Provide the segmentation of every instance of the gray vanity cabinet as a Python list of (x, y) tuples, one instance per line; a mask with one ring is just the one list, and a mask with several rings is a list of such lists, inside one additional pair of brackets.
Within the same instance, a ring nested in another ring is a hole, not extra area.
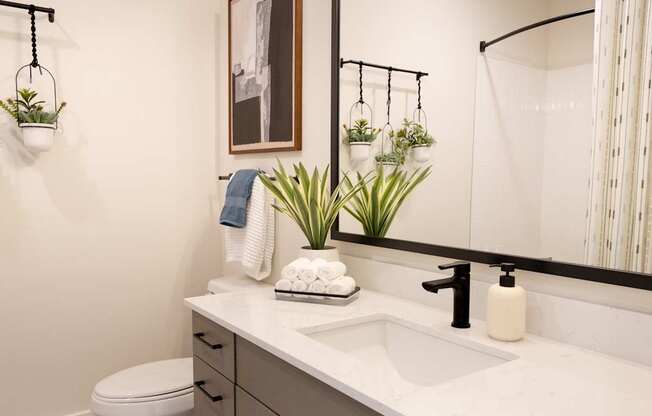
[(209, 320), (201, 315), (193, 313), (193, 354), (218, 371), (230, 380), (235, 381), (235, 339), (234, 334)]
[(376, 416), (381, 415), (275, 356), (196, 313), (193, 312), (195, 405), (195, 416), (341, 416)]
[(236, 399), (237, 405), (236, 416), (275, 416), (276, 414), (253, 397), (239, 387), (236, 386)]
[(195, 386), (194, 398), (195, 404), (195, 416), (235, 416), (235, 405), (236, 401), (235, 386), (233, 382), (211, 367), (202, 360), (195, 356), (193, 367), (194, 376)]

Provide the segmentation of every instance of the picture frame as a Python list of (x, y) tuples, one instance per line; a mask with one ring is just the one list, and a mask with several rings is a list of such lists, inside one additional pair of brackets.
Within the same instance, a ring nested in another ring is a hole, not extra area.
[(302, 150), (302, 0), (229, 0), (228, 23), (229, 125), (229, 154), (239, 154)]

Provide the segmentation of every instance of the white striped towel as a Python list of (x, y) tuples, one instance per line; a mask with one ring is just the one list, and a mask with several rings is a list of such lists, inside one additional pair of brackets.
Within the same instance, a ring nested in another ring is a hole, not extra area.
[(245, 273), (249, 276), (259, 281), (268, 277), (271, 273), (275, 239), (275, 215), (272, 207), (273, 199), (270, 193), (257, 177), (254, 182), (247, 209), (247, 224), (245, 228), (241, 229), (230, 227), (225, 227), (225, 254), (227, 262), (240, 262)]

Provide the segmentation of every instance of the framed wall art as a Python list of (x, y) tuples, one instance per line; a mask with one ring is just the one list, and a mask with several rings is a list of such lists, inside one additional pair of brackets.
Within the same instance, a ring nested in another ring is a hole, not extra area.
[(229, 0), (229, 75), (230, 79), (229, 96), (229, 153), (233, 154), (301, 150), (302, 60), (302, 0)]

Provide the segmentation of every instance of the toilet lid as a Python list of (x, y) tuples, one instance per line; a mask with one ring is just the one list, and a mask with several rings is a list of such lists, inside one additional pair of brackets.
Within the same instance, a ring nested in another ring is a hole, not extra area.
[(129, 368), (116, 373), (100, 381), (95, 388), (95, 394), (100, 397), (108, 399), (126, 399), (143, 398), (167, 394), (190, 388), (193, 380), (193, 367), (192, 358), (183, 358), (149, 363)]

